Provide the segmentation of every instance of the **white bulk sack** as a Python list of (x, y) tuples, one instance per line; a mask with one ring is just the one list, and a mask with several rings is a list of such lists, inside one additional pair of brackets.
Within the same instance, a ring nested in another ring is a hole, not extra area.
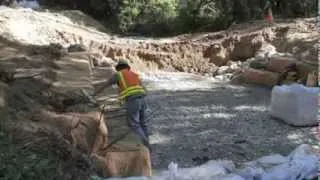
[(278, 118), (284, 121), (289, 124), (296, 126), (308, 126), (317, 125), (317, 121), (318, 101), (319, 88), (315, 87), (306, 87), (302, 85), (298, 84), (293, 84), (291, 85), (275, 86), (272, 91), (270, 111), (271, 116)]

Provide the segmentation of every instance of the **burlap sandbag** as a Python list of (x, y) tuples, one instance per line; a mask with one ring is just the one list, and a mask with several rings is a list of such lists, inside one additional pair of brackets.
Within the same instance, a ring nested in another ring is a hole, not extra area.
[(107, 140), (108, 133), (107, 128), (104, 121), (104, 117), (98, 112), (80, 113), (71, 113), (57, 114), (52, 112), (44, 111), (39, 112), (35, 112), (32, 118), (34, 121), (38, 121), (38, 125), (45, 127), (49, 131), (58, 136), (62, 136), (66, 140), (70, 142), (74, 147), (80, 150), (84, 153), (90, 154), (97, 151), (107, 145), (108, 141)]
[(141, 145), (131, 144), (125, 144), (127, 145), (121, 144), (123, 145), (114, 145), (106, 150), (101, 152), (92, 154), (92, 158), (102, 171), (102, 175), (106, 177), (116, 177), (137, 176), (145, 176), (149, 177), (152, 176), (152, 172), (150, 156), (149, 150), (145, 146)]

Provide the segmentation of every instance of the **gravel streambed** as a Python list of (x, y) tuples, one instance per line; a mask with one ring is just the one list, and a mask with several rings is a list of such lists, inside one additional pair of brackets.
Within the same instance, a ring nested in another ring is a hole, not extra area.
[(218, 159), (225, 159), (234, 161), (236, 163), (246, 162), (273, 153), (288, 154), (300, 144), (304, 143), (313, 145), (317, 144), (312, 133), (312, 128), (298, 128), (289, 126), (278, 120), (272, 119), (268, 113), (268, 107), (270, 103), (271, 88), (252, 86), (234, 86), (216, 79), (182, 73), (158, 73), (156, 74), (146, 74), (142, 75), (143, 80), (148, 89), (149, 94), (147, 98), (151, 115), (150, 117), (149, 126), (152, 132), (150, 139), (153, 147), (152, 157), (154, 169), (165, 169), (171, 161), (177, 162), (180, 167), (189, 167), (201, 164), (209, 160)]

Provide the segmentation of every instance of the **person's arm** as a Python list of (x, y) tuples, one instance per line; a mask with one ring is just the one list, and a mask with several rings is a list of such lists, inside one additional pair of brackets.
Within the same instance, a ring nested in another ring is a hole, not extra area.
[(117, 74), (115, 74), (109, 79), (108, 80), (108, 81), (103, 84), (102, 87), (98, 88), (97, 89), (94, 94), (95, 95), (99, 94), (101, 91), (110, 86), (117, 83)]
[(141, 82), (141, 85), (147, 95), (148, 92), (144, 84)]
[(145, 84), (146, 83), (143, 83), (142, 79), (139, 77), (140, 84), (142, 88), (143, 88), (147, 95), (147, 90)]

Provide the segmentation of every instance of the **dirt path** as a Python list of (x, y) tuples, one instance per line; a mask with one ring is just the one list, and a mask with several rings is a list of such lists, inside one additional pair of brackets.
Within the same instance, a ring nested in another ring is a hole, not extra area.
[(270, 101), (270, 96), (271, 90), (266, 88), (250, 86), (245, 87), (235, 86), (192, 75), (184, 74), (169, 74), (167, 73), (154, 76), (145, 76), (145, 82), (149, 90), (149, 95), (148, 100), (150, 109), (153, 111), (155, 116), (151, 119), (150, 124), (152, 132), (151, 141), (153, 145), (153, 168), (158, 169), (166, 168), (171, 161), (177, 161), (180, 167), (187, 167), (200, 164), (210, 159), (225, 159), (232, 160), (236, 163), (253, 160), (262, 156), (274, 153), (286, 154), (292, 151), (299, 143), (316, 144), (311, 133), (311, 128), (295, 128), (273, 119), (268, 114), (268, 108)]

